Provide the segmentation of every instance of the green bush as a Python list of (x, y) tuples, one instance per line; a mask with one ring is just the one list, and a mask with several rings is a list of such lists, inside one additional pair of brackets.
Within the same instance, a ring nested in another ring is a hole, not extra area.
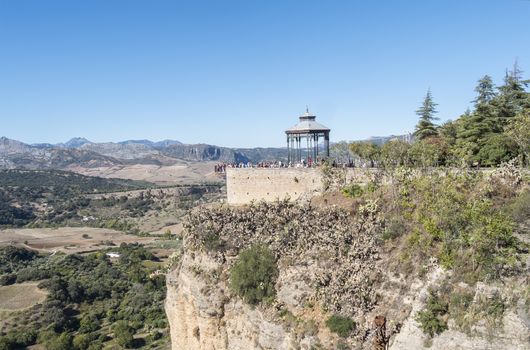
[(73, 339), (73, 345), (74, 349), (79, 350), (87, 350), (91, 344), (93, 340), (91, 336), (87, 334), (78, 334), (80, 335), (76, 335)]
[(530, 217), (530, 190), (527, 190), (519, 195), (508, 208), (510, 214), (512, 218), (518, 222), (522, 222)]
[(255, 245), (250, 248), (241, 252), (238, 260), (231, 269), (230, 276), (230, 287), (244, 300), (250, 304), (257, 304), (264, 300), (268, 301), (273, 299), (275, 295), (275, 282), (278, 274), (278, 270), (275, 257), (268, 247), (261, 245)]
[(72, 348), (72, 337), (69, 333), (64, 332), (59, 335), (50, 339), (50, 340), (45, 343), (46, 349), (49, 350), (71, 350)]
[(333, 332), (344, 338), (348, 337), (351, 333), (355, 330), (356, 326), (355, 322), (350, 318), (337, 315), (333, 315), (326, 320), (326, 326)]
[(420, 323), (420, 328), (424, 331), (422, 332), (429, 334), (432, 338), (435, 334), (439, 334), (447, 329), (447, 323), (444, 317), (447, 313), (448, 309), (448, 304), (435, 294), (434, 293), (430, 293), (426, 306), (423, 310), (418, 313), (416, 320)]
[(134, 328), (130, 327), (127, 321), (120, 320), (114, 324), (113, 329), (114, 334), (114, 338), (119, 345), (126, 348), (131, 347), (134, 341), (133, 334), (134, 336)]
[(342, 192), (346, 197), (351, 198), (357, 198), (361, 196), (362, 196), (363, 192), (364, 192), (362, 187), (360, 185), (352, 183), (342, 188)]
[(207, 251), (219, 251), (223, 249), (224, 247), (224, 243), (219, 236), (213, 233), (208, 233), (203, 239), (203, 244)]

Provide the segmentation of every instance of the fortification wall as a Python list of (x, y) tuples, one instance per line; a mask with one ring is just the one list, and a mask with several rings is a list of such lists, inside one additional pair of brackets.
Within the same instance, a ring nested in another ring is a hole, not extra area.
[(333, 169), (333, 175), (328, 179), (321, 169), (309, 168), (227, 168), (227, 203), (233, 205), (240, 205), (262, 200), (271, 201), (282, 200), (286, 198), (293, 200), (308, 199), (315, 194), (323, 191), (325, 186), (335, 187), (339, 188), (347, 183), (364, 183), (368, 181), (373, 173), (370, 169)]
[(274, 201), (280, 199), (290, 198), (292, 200), (296, 200), (322, 190), (322, 173), (317, 169), (303, 168), (227, 168), (227, 202), (232, 205), (236, 205), (247, 204), (254, 200)]

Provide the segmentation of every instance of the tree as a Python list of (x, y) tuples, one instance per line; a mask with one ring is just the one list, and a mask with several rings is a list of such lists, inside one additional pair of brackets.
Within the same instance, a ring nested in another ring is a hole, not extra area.
[(411, 146), (407, 141), (397, 140), (391, 140), (383, 145), (381, 148), (381, 154), (380, 158), (382, 166), (386, 168), (393, 168), (397, 166), (401, 166), (410, 165), (410, 157), (409, 153)]
[(129, 325), (127, 321), (121, 320), (115, 323), (113, 329), (114, 334), (114, 338), (119, 345), (126, 348), (131, 347), (134, 341), (133, 333), (134, 335), (134, 329)]
[(477, 97), (471, 102), (475, 102), (475, 107), (481, 106), (479, 105), (484, 105), (492, 101), (497, 95), (495, 91), (495, 86), (493, 83), (492, 78), (488, 75), (486, 75), (480, 79), (479, 78), (478, 84), (475, 88), (475, 92), (477, 92)]
[(520, 152), (523, 157), (523, 164), (530, 161), (530, 110), (527, 110), (511, 120), (506, 129), (506, 133), (508, 137), (516, 143), (519, 148)]
[(66, 332), (64, 332), (59, 335), (51, 339), (47, 342), (46, 343), (46, 349), (51, 350), (71, 350), (72, 348), (72, 336)]
[(506, 162), (516, 157), (517, 153), (516, 149), (517, 147), (511, 139), (507, 137), (504, 133), (495, 133), (486, 138), (484, 144), (481, 148), (477, 156), (481, 163), (481, 165), (490, 166), (495, 166), (501, 163)]
[(255, 245), (241, 252), (237, 262), (232, 267), (230, 273), (230, 286), (235, 292), (249, 304), (257, 304), (264, 300), (269, 300), (275, 296), (275, 282), (278, 275), (278, 270), (275, 257), (268, 247), (261, 245)]
[(370, 162), (370, 167), (374, 167), (376, 161), (378, 161), (380, 156), (381, 148), (377, 145), (371, 142), (360, 141), (358, 142), (352, 142), (349, 146), (351, 152), (357, 155), (362, 159), (366, 160)]
[(432, 136), (422, 140), (415, 141), (409, 151), (409, 156), (413, 164), (419, 167), (432, 167), (444, 164), (447, 157), (448, 149), (443, 139), (437, 136)]
[(332, 157), (338, 159), (336, 160), (340, 163), (349, 163), (352, 159), (353, 154), (352, 153), (350, 149), (349, 144), (345, 141), (341, 141), (331, 146), (331, 149), (330, 149)]
[(500, 94), (495, 101), (495, 106), (498, 112), (498, 117), (497, 124), (503, 127), (506, 125), (509, 120), (530, 107), (530, 94), (527, 93), (525, 89), (528, 85), (530, 81), (522, 79), (522, 72), (516, 61), (513, 68), (514, 69), (506, 72), (503, 85), (498, 88)]
[(437, 127), (433, 121), (439, 119), (434, 116), (437, 112), (436, 108), (437, 104), (433, 101), (432, 94), (429, 88), (425, 97), (422, 106), (415, 112), (420, 118), (415, 131), (414, 136), (421, 140), (431, 136), (437, 135)]

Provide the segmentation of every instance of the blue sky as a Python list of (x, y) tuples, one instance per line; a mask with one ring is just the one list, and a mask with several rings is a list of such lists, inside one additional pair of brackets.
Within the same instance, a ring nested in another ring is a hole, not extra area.
[(0, 135), (28, 142), (61, 142), (75, 136), (83, 136), (98, 142), (145, 138), (156, 140), (170, 138), (185, 142), (244, 147), (285, 145), (283, 130), (293, 125), (307, 104), (319, 121), (332, 129), (332, 141), (358, 139), (376, 135), (398, 134), (413, 130), (417, 117), (414, 112), (430, 86), (442, 120), (454, 119), (466, 110), (474, 96), (473, 88), (480, 77), (488, 73), (500, 84), (505, 71), (516, 59), (530, 77), (530, 0), (357, 1), (267, 0), (189, 0), (183, 1), (139, 0), (0, 0)]

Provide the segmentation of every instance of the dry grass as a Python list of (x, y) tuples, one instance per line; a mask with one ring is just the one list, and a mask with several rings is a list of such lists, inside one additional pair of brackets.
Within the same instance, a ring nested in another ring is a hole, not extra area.
[[(76, 227), (64, 227), (55, 229), (47, 228), (25, 229), (14, 229), (0, 230), (0, 246), (13, 244), (43, 252), (49, 252), (60, 251), (67, 254), (88, 252), (103, 249), (109, 246), (102, 242), (113, 242), (116, 246), (123, 242), (128, 243), (132, 243), (136, 242), (144, 244), (153, 243), (156, 239), (153, 237), (140, 237), (126, 234), (114, 230), (98, 228)], [(88, 235), (89, 238), (83, 238), (83, 235)]]
[(16, 311), (26, 309), (44, 301), (46, 297), (47, 293), (46, 291), (38, 288), (37, 286), (40, 282), (27, 282), (25, 283), (6, 286), (0, 286), (0, 311)]
[(107, 178), (118, 178), (147, 181), (161, 185), (190, 184), (215, 181), (216, 182), (223, 181), (214, 172), (214, 166), (217, 162), (183, 162), (173, 165), (168, 165), (140, 164), (93, 168), (74, 167), (67, 169), (81, 174), (91, 176), (97, 176)]

